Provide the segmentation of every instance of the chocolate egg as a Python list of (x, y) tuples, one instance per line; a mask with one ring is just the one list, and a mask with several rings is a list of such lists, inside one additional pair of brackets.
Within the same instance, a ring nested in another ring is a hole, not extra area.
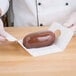
[(23, 45), (27, 48), (37, 48), (49, 46), (53, 44), (55, 40), (55, 34), (51, 31), (39, 31), (41, 32), (37, 32), (26, 35), (23, 40)]

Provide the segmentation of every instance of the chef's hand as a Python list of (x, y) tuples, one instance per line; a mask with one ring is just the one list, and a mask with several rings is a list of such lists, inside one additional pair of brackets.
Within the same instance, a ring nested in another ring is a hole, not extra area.
[(0, 18), (2, 14), (1, 8), (0, 11)]
[(64, 25), (66, 27), (72, 30), (72, 32), (73, 30), (75, 34), (76, 32), (76, 12), (74, 12), (69, 18)]
[(6, 33), (4, 29), (2, 20), (0, 18), (0, 43), (6, 40)]

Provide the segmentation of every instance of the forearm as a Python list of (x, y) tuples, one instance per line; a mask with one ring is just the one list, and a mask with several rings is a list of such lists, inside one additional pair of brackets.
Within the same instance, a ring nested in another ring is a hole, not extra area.
[(9, 0), (0, 0), (0, 6), (1, 12), (1, 16), (5, 14), (7, 11), (9, 7)]

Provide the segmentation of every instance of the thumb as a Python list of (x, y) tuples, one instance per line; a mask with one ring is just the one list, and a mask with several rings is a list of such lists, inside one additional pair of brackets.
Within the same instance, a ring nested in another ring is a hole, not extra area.
[(0, 18), (0, 35), (5, 36), (6, 36), (6, 33), (4, 29), (2, 20)]

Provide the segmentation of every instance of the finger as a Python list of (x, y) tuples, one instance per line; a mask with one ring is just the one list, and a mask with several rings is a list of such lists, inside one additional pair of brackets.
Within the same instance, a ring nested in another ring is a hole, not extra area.
[(74, 26), (69, 27), (72, 31), (76, 32), (76, 25), (72, 25)]
[(4, 37), (6, 37), (7, 36), (5, 31), (1, 31), (3, 32), (0, 32), (0, 35)]
[(0, 35), (0, 41), (6, 41), (6, 38), (5, 37)]
[(76, 23), (76, 12), (74, 12), (67, 20), (64, 25), (64, 26), (68, 27), (73, 26), (71, 25)]
[(65, 27), (72, 27), (74, 24), (73, 20), (68, 20), (67, 22), (63, 24)]
[(69, 25), (71, 26), (66, 26), (69, 28), (75, 27), (74, 26), (74, 24)]

